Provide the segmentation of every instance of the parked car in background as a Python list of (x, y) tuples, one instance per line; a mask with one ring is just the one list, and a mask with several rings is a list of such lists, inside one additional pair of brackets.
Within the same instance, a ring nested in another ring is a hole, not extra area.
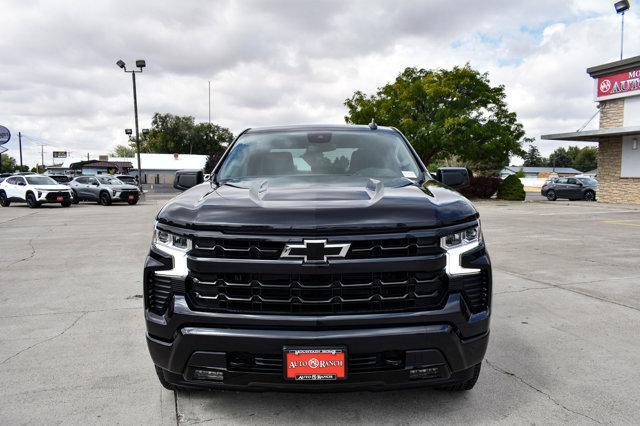
[(137, 186), (138, 183), (137, 182), (135, 177), (134, 176), (126, 175), (115, 175), (114, 177), (126, 184)]
[(13, 175), (13, 173), (1, 173), (0, 176), (0, 183), (6, 179), (7, 178)]
[(100, 204), (107, 206), (115, 202), (126, 202), (131, 205), (135, 205), (139, 199), (139, 191), (136, 186), (126, 184), (114, 177), (108, 176), (79, 176), (69, 183), (74, 195), (74, 203), (81, 201), (96, 201)]
[(50, 175), (46, 175), (51, 178), (57, 182), (61, 184), (68, 184), (72, 179), (72, 178), (66, 175), (58, 174), (54, 174)]
[(30, 208), (36, 208), (45, 203), (59, 203), (64, 207), (69, 207), (72, 201), (72, 197), (70, 188), (64, 185), (59, 184), (54, 180), (47, 176), (33, 174), (24, 176), (20, 175), (10, 176), (0, 183), (0, 205), (7, 207), (13, 202), (26, 202)]
[(596, 201), (597, 182), (596, 180), (588, 177), (563, 177), (554, 182), (550, 181), (545, 182), (541, 189), (541, 194), (551, 201), (554, 201), (559, 198), (574, 200)]

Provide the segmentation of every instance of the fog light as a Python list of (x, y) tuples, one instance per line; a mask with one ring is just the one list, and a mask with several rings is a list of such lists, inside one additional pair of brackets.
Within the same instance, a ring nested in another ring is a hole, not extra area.
[(409, 375), (410, 379), (423, 379), (434, 378), (439, 377), (439, 367), (427, 367), (425, 368), (421, 368), (413, 369), (409, 371)]
[(195, 369), (193, 372), (193, 378), (199, 380), (222, 381), (224, 380), (223, 372), (222, 371), (203, 369)]

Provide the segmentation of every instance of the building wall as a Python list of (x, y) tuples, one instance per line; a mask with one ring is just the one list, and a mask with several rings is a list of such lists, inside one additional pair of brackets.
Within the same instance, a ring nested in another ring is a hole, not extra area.
[[(622, 154), (622, 137), (602, 138), (599, 143), (598, 160), (598, 189), (597, 198), (599, 202), (610, 203), (627, 203), (640, 204), (640, 178), (621, 178)], [(625, 106), (625, 100), (630, 98), (622, 98), (602, 102), (600, 110), (600, 128), (624, 127), (625, 122), (624, 118)]]
[(600, 128), (610, 128), (623, 127), (624, 123), (624, 104), (625, 98), (620, 98), (607, 101), (601, 102), (600, 113)]
[(610, 203), (629, 203), (640, 204), (640, 178), (621, 178), (622, 142), (622, 137), (614, 137), (612, 138), (602, 139), (599, 144), (598, 159), (598, 191), (597, 198), (599, 202)]

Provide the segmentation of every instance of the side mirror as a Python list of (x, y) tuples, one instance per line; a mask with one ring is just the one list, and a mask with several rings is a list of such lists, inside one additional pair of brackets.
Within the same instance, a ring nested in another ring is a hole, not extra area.
[(180, 170), (176, 172), (173, 187), (176, 189), (183, 191), (193, 187), (204, 182), (204, 174), (202, 170)]
[(92, 185), (96, 186), (100, 186), (100, 183), (98, 182), (93, 182)]
[(462, 188), (468, 186), (470, 182), (469, 172), (466, 168), (456, 167), (444, 167), (438, 169), (435, 176), (437, 180), (450, 187), (456, 189)]

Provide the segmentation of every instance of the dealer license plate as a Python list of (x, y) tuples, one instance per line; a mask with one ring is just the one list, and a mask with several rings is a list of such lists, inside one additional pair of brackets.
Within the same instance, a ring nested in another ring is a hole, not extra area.
[(284, 371), (286, 380), (303, 381), (331, 381), (342, 380), (346, 378), (346, 352), (344, 348), (307, 348), (284, 348)]
[(57, 196), (56, 199), (56, 201), (63, 201), (64, 199), (64, 197), (62, 196)]
[(134, 195), (128, 195), (128, 200), (133, 200), (134, 199)]

